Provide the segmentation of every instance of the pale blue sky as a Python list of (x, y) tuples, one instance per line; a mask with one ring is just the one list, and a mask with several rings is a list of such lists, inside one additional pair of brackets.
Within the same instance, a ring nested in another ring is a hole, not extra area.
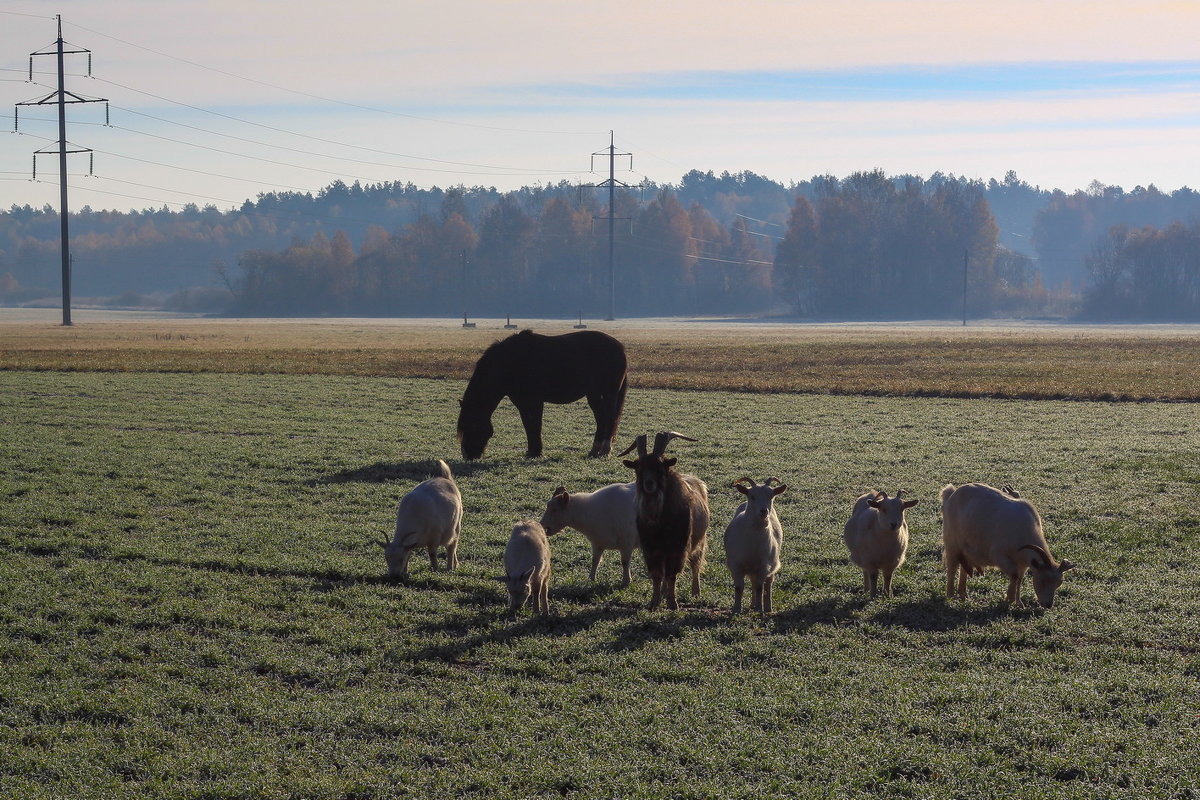
[[(943, 172), (988, 180), (1012, 169), (1032, 184), (1071, 191), (1096, 180), (1121, 186), (1200, 187), (1200, 3), (915, 0), (615, 2), (604, 4), (455, 0), (394, 4), (352, 0), (316, 7), (277, 2), (109, 0), (105, 2), (0, 0), (0, 109), (44, 96), (53, 89), (53, 58), (35, 58), (35, 85), (27, 84), (28, 54), (55, 42), (54, 13), (62, 13), (66, 42), (93, 51), (92, 79), (83, 56), (68, 57), (68, 90), (112, 101), (107, 128), (103, 106), (71, 106), (68, 140), (95, 151), (95, 175), (87, 176), (88, 156), (71, 156), (71, 206), (128, 209), (193, 202), (227, 208), (267, 190), (316, 191), (333, 180), (514, 187), (562, 180), (591, 182), (592, 153), (606, 148), (610, 129), (620, 150), (634, 154), (624, 181), (677, 182), (686, 170), (751, 171), (785, 183), (878, 168), (894, 174)], [(38, 156), (39, 182), (29, 181), (33, 150), (53, 149), (57, 136), (51, 108), (22, 108), (19, 135), (6, 124), (0, 146), (0, 206), (58, 204), (56, 159)]]

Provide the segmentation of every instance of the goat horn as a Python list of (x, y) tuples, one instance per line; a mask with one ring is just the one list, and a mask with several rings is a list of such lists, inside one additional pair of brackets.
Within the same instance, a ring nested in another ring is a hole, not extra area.
[(647, 438), (645, 434), (641, 434), (636, 437), (633, 443), (618, 455), (618, 457), (626, 455), (636, 448), (639, 452), (639, 456), (646, 456), (646, 446)]
[(694, 442), (699, 440), (684, 435), (674, 431), (660, 432), (655, 435), (654, 455), (662, 455), (670, 442), (676, 438)]
[(899, 489), (897, 492), (896, 497), (897, 499), (901, 499), (907, 492), (903, 489)]
[(1052, 566), (1056, 566), (1056, 562), (1054, 560), (1046, 550), (1046, 549), (1040, 546), (1031, 544), (1025, 544), (1018, 548), (1018, 550), (1029, 549), (1040, 555), (1047, 564)]
[(735, 487), (744, 482), (748, 482), (751, 488), (754, 488), (756, 485), (755, 481), (749, 477), (742, 477), (732, 482), (731, 486)]

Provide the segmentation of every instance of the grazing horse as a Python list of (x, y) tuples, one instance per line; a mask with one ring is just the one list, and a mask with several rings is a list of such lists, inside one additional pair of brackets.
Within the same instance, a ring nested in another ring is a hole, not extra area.
[(481, 457), (493, 432), (491, 416), (506, 395), (518, 410), (527, 436), (527, 458), (542, 455), (541, 433), (544, 403), (566, 404), (585, 396), (596, 420), (596, 429), (589, 457), (608, 456), (619, 424), (627, 388), (627, 362), (624, 347), (617, 339), (598, 331), (579, 331), (550, 337), (524, 330), (488, 347), (478, 361), (461, 401), (456, 432), (464, 459), (473, 460)]

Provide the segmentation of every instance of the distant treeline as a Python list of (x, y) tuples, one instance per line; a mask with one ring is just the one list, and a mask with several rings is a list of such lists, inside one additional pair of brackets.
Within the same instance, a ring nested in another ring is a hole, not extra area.
[[(964, 286), (970, 316), (1084, 313), (1092, 318), (1197, 319), (1200, 270), (1195, 257), (1200, 194), (1185, 188), (1169, 194), (1139, 187), (1130, 192), (1097, 184), (1072, 194), (1032, 187), (1010, 172), (1002, 181), (976, 181), (947, 175), (890, 177), (878, 171), (784, 185), (757, 175), (691, 171), (678, 183), (617, 190), (613, 211), (613, 304), (617, 316), (786, 312), (816, 318), (951, 318), (963, 312)], [(227, 212), (209, 206), (123, 212), (82, 210), (71, 219), (75, 293), (132, 305), (152, 302), (249, 315), (362, 314), (366, 315), (601, 316), (609, 310), (609, 193), (563, 182), (505, 193), (482, 187), (420, 189), (409, 184), (347, 185), (337, 181), (319, 193), (268, 193)], [(24, 302), (56, 295), (59, 275), (58, 220), (53, 208), (15, 207), (0, 214), (0, 302)]]

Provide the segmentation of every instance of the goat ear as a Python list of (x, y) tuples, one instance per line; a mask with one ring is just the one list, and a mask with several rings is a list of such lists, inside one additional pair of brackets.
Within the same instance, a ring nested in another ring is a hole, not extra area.
[(734, 483), (732, 488), (734, 488), (744, 495), (749, 496), (750, 492), (749, 488), (743, 484), (739, 483)]
[(913, 499), (915, 500), (905, 501), (902, 504), (902, 508), (907, 509), (917, 505), (920, 502), (919, 499)]
[(1069, 561), (1065, 560), (1059, 563), (1059, 569), (1063, 572), (1069, 571), (1075, 569), (1076, 565)]
[(867, 502), (868, 506), (875, 509), (880, 509), (880, 501), (873, 499), (868, 499)]
[(622, 463), (627, 467), (631, 469), (636, 469), (637, 463), (636, 461), (627, 460), (623, 460)]
[(778, 496), (784, 492), (788, 489), (788, 484), (781, 484), (773, 489), (774, 496)]
[(677, 463), (677, 459), (672, 457), (673, 458), (664, 459), (663, 464), (667, 467), (673, 467)]

